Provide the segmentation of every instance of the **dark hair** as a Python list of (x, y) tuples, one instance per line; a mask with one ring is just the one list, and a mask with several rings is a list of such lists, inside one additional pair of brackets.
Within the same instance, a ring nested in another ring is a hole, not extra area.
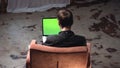
[(72, 12), (66, 9), (62, 9), (58, 11), (57, 16), (59, 21), (59, 25), (62, 27), (71, 27), (73, 23), (73, 16)]

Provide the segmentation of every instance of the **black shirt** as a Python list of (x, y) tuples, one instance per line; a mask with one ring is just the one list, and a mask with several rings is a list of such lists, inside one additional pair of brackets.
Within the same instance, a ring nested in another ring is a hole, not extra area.
[(86, 44), (86, 40), (84, 36), (75, 35), (74, 32), (70, 31), (61, 31), (61, 33), (60, 31), (58, 35), (54, 35), (48, 36), (46, 42), (42, 44), (45, 45), (58, 47), (67, 47), (80, 46), (85, 46)]

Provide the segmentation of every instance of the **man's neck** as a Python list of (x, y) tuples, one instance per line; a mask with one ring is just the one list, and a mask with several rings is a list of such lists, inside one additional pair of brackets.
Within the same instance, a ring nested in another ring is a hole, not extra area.
[(65, 27), (61, 28), (61, 31), (67, 31), (72, 29), (70, 28)]

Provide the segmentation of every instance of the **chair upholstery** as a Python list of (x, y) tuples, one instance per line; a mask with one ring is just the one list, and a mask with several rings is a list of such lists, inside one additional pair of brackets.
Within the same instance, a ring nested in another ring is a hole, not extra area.
[(89, 46), (85, 46), (69, 47), (55, 47), (47, 46), (39, 44), (38, 43), (37, 45), (35, 40), (32, 40), (31, 45), (30, 43), (29, 50), (27, 56), (27, 60), (26, 65), (27, 63), (26, 67), (29, 68), (88, 68), (90, 65), (90, 60), (89, 62), (90, 58), (89, 60), (90, 56), (90, 44), (87, 45)]

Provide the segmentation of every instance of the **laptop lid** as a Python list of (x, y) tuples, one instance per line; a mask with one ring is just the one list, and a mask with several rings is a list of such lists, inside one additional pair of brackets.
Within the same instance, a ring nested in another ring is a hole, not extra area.
[(42, 32), (43, 36), (53, 35), (57, 35), (60, 31), (60, 28), (58, 23), (58, 19), (55, 17), (44, 17), (46, 18), (42, 18)]

